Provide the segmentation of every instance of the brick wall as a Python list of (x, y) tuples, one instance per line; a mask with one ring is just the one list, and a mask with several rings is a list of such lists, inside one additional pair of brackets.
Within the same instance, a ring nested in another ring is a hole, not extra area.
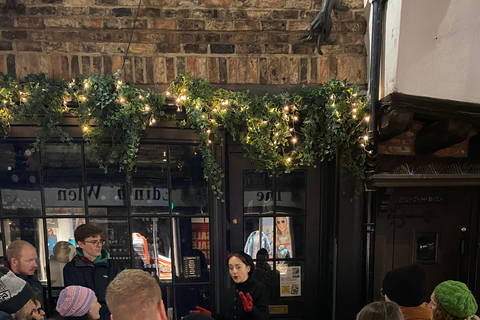
[[(347, 12), (334, 11), (332, 37), (337, 44), (323, 46), (323, 57), (314, 52), (315, 41), (301, 45), (298, 40), (306, 35), (310, 23), (318, 12), (321, 0), (143, 0), (139, 9), (136, 27), (125, 63), (125, 78), (138, 84), (155, 85), (169, 84), (183, 70), (191, 72), (194, 76), (208, 79), (213, 83), (223, 84), (290, 85), (323, 83), (329, 77), (347, 78), (351, 83), (366, 84), (366, 53), (364, 39), (366, 25), (362, 0), (342, 0), (341, 3), (352, 8)], [(12, 10), (0, 17), (0, 73), (15, 72), (20, 77), (33, 73), (43, 72), (52, 77), (68, 79), (78, 73), (112, 73), (121, 67), (137, 11), (138, 1), (128, 0), (16, 0), (16, 4), (25, 4), (27, 13), (19, 15)]]

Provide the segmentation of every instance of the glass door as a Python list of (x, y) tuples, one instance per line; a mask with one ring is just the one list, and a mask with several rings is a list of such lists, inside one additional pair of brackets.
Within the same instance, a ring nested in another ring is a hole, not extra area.
[(314, 169), (301, 169), (287, 174), (275, 175), (268, 171), (258, 172), (249, 167), (242, 158), (230, 156), (230, 206), (231, 252), (244, 251), (254, 259), (256, 265), (254, 276), (266, 285), (270, 293), (270, 317), (303, 319), (317, 313), (318, 303), (314, 301), (319, 295), (318, 281), (319, 275), (320, 209), (319, 203), (320, 185), (319, 172)]

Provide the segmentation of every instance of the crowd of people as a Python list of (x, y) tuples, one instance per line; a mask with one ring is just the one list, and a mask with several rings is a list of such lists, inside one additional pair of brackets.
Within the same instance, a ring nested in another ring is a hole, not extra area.
[[(108, 253), (103, 247), (104, 241), (101, 237), (102, 230), (92, 225), (82, 224), (75, 229), (76, 254), (63, 268), (63, 278), (65, 287), (58, 296), (54, 315), (49, 320), (168, 320), (158, 280), (147, 272), (139, 269), (123, 269), (113, 260), (109, 259)], [(426, 303), (428, 295), (425, 272), (420, 265), (415, 264), (390, 271), (384, 278), (382, 284), (382, 292), (383, 300), (370, 303), (358, 312), (355, 320), (480, 320), (476, 315), (478, 307), (473, 294), (465, 284), (459, 281), (447, 280), (437, 285), (430, 296), (430, 303)], [(0, 267), (0, 320), (45, 320), (45, 313), (43, 309), (43, 287), (35, 275), (37, 254), (35, 248), (28, 242), (21, 240), (11, 242), (6, 252), (5, 267)], [(237, 319), (265, 320), (269, 318), (269, 291), (263, 283), (253, 276), (255, 265), (251, 257), (244, 253), (229, 254), (226, 263), (231, 277), (234, 283), (228, 290), (225, 297), (228, 308), (226, 318), (199, 306), (181, 319), (188, 320)]]

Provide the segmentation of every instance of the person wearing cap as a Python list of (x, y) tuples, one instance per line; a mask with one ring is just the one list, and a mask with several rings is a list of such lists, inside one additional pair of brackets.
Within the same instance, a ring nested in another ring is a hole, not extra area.
[(433, 310), (433, 320), (454, 320), (472, 319), (471, 317), (478, 319), (475, 315), (478, 309), (477, 303), (472, 293), (464, 283), (457, 281), (449, 280), (443, 282), (436, 286), (431, 296), (431, 300), (428, 306)]
[(7, 260), (4, 265), (13, 272), (17, 276), (29, 283), (33, 290), (36, 297), (40, 302), (43, 308), (44, 305), (43, 300), (43, 286), (35, 274), (37, 267), (37, 261), (38, 257), (36, 249), (33, 245), (26, 241), (22, 240), (16, 240), (11, 242), (6, 251)]
[(58, 315), (54, 318), (57, 320), (96, 320), (100, 318), (100, 314), (99, 313), (101, 306), (92, 290), (88, 288), (80, 286), (68, 286), (60, 292), (57, 302), (56, 309)]
[(147, 272), (139, 269), (128, 269), (120, 272), (114, 280), (109, 284), (106, 294), (106, 301), (111, 313), (111, 320), (167, 320), (164, 303), (163, 303), (161, 290), (156, 278), (155, 278)]
[(432, 319), (432, 310), (430, 309), (425, 301), (428, 295), (426, 280), (426, 275), (422, 267), (417, 264), (413, 265), (397, 268), (387, 273), (382, 282), (382, 295), (384, 295), (386, 301), (394, 301), (399, 305), (405, 320), (428, 320)]
[[(269, 319), (269, 300), (268, 291), (266, 287), (262, 282), (258, 281), (252, 276), (255, 268), (252, 257), (242, 252), (230, 254), (227, 258), (227, 265), (229, 269), (230, 275), (235, 284), (227, 290), (226, 296), (226, 300), (229, 306), (227, 312), (227, 319), (232, 320), (245, 320), (243, 319), (260, 320)], [(209, 316), (213, 316), (210, 311), (197, 306), (196, 309), (191, 311), (193, 313), (203, 313)], [(218, 319), (222, 319), (218, 314), (212, 318)]]
[(63, 269), (64, 286), (78, 285), (92, 289), (102, 307), (100, 311), (100, 320), (110, 320), (110, 314), (105, 299), (106, 289), (108, 285), (123, 268), (116, 261), (109, 259), (109, 253), (103, 247), (104, 241), (101, 237), (102, 229), (89, 224), (82, 224), (77, 227), (74, 233), (75, 240), (78, 246), (76, 250), (76, 254), (71, 261), (67, 263)]
[(30, 285), (25, 281), (17, 276), (10, 270), (4, 267), (0, 267), (0, 319), (5, 320), (30, 320), (36, 308), (35, 304), (32, 300), (34, 293)]

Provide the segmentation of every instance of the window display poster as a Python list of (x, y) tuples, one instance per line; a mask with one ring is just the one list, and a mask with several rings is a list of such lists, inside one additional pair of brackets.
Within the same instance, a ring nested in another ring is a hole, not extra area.
[(205, 256), (206, 264), (211, 265), (209, 260), (210, 256), (209, 233), (209, 223), (207, 222), (196, 223), (192, 222), (191, 226), (192, 234), (192, 249), (197, 249), (201, 251)]
[(301, 266), (292, 266), (287, 268), (286, 273), (280, 274), (280, 296), (283, 297), (301, 296)]

